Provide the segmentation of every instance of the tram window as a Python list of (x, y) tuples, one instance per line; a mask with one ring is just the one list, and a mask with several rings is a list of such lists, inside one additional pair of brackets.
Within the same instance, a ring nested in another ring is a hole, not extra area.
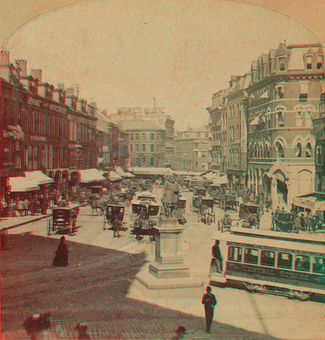
[(246, 248), (245, 250), (245, 254), (244, 261), (246, 263), (257, 264), (258, 262), (258, 250), (250, 248)]
[(278, 256), (278, 268), (281, 268), (292, 269), (292, 255), (287, 253), (279, 253)]
[(295, 257), (295, 270), (304, 271), (310, 272), (310, 258), (309, 256), (297, 255)]
[(229, 247), (228, 260), (232, 261), (241, 262), (242, 260), (242, 248), (234, 247)]
[(313, 273), (317, 273), (324, 274), (325, 272), (325, 258), (315, 257), (313, 260)]
[(275, 265), (275, 253), (270, 251), (262, 251), (261, 254), (261, 265), (267, 266), (271, 266), (274, 267)]

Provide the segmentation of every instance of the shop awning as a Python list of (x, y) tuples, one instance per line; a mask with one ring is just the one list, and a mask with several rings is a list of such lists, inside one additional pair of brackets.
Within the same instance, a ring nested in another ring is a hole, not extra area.
[(55, 181), (51, 178), (47, 176), (41, 171), (26, 171), (25, 173), (24, 171), (24, 176), (25, 176), (27, 180), (34, 182), (35, 185), (39, 185), (50, 184), (54, 182)]
[(129, 170), (131, 171), (136, 175), (168, 175), (173, 173), (173, 172), (170, 168), (156, 167), (133, 167), (133, 168)]
[(135, 177), (135, 175), (129, 172), (126, 173), (126, 178), (131, 178)]
[(113, 171), (110, 171), (109, 174), (109, 180), (112, 181), (117, 181), (122, 179), (122, 177), (118, 175), (118, 174)]
[(39, 190), (39, 188), (33, 181), (29, 180), (25, 177), (9, 177), (9, 187), (10, 192), (28, 192), (32, 191)]
[(220, 176), (220, 177), (213, 179), (213, 183), (214, 185), (218, 185), (227, 184), (227, 176)]
[(116, 165), (114, 172), (118, 175), (122, 177), (126, 177), (126, 174), (121, 167), (117, 166)]
[(325, 211), (325, 193), (314, 192), (316, 193), (312, 193), (296, 197), (293, 200), (293, 204), (299, 207), (312, 210), (314, 212), (318, 210), (319, 211)]
[(80, 183), (88, 183), (95, 182), (104, 181), (105, 179), (102, 174), (102, 172), (96, 169), (82, 169), (84, 170), (79, 170), (80, 176)]

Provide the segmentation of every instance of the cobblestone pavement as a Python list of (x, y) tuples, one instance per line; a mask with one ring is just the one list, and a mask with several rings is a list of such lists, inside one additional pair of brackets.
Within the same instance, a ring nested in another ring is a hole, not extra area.
[[(76, 339), (75, 325), (81, 321), (86, 321), (89, 327), (89, 334), (92, 339), (169, 339), (175, 335), (175, 330), (180, 324), (188, 328), (186, 339), (269, 339), (274, 338), (321, 339), (320, 321), (325, 315), (323, 305), (310, 302), (302, 303), (272, 296), (258, 296), (234, 289), (212, 288), (218, 299), (211, 335), (205, 332), (205, 323), (200, 298), (204, 288), (198, 293), (184, 298), (149, 298), (134, 288), (135, 275), (146, 268), (154, 252), (154, 243), (145, 238), (140, 242), (136, 242), (129, 231), (123, 232), (121, 237), (113, 239), (111, 230), (103, 230), (103, 216), (91, 216), (89, 207), (83, 207), (77, 220), (79, 227), (74, 236), (67, 236), (66, 240), (70, 253), (69, 266), (65, 268), (57, 268), (50, 266), (61, 235), (53, 235), (46, 237), (46, 219), (10, 230), (7, 245), (1, 252), (2, 296), (2, 339), (25, 339), (26, 335), (22, 327), (23, 320), (34, 313), (50, 311), (52, 315), (52, 328), (40, 335), (39, 339)], [(208, 226), (197, 222), (197, 216), (188, 212), (183, 237), (183, 248), (184, 258), (191, 268), (191, 275), (199, 277), (208, 282), (209, 263), (213, 241), (210, 237), (216, 229), (215, 225)], [(216, 220), (224, 213), (216, 208)], [(128, 226), (129, 209), (127, 209), (125, 220)], [(191, 200), (191, 193), (186, 193), (187, 198)], [(316, 332), (310, 331), (307, 326)], [(282, 335), (291, 334), (287, 337)]]

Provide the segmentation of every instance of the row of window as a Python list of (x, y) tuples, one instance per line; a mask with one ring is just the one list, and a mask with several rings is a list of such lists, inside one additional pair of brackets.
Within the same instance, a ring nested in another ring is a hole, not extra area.
[[(159, 144), (156, 145), (156, 149), (154, 144), (140, 144), (142, 145), (136, 144), (129, 144), (129, 151), (132, 152), (163, 152), (164, 150), (164, 146)], [(141, 149), (140, 151), (140, 147), (141, 145)]]
[(310, 272), (320, 274), (324, 274), (325, 268), (325, 257), (314, 257), (303, 255), (293, 255), (287, 252), (277, 252), (265, 250), (260, 250), (253, 248), (249, 247), (245, 248), (237, 247), (229, 247), (228, 256), (228, 261), (231, 261), (256, 265), (279, 268), (284, 269), (301, 271), (306, 272)]
[(140, 158), (133, 158), (131, 157), (129, 161), (130, 161), (130, 166), (163, 166), (163, 160), (160, 158), (144, 158), (146, 157)]
[(149, 137), (147, 133), (130, 133), (130, 140), (148, 140), (155, 140), (155, 137), (157, 140), (161, 140), (163, 139), (163, 135), (159, 133), (151, 133), (150, 132)]
[(240, 107), (238, 102), (237, 105), (232, 105), (228, 107), (228, 111), (229, 117), (230, 118), (240, 117)]

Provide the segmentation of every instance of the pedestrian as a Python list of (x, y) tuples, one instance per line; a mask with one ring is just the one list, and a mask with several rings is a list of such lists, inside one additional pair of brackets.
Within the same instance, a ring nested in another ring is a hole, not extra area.
[(115, 216), (115, 220), (114, 218), (112, 225), (113, 223), (113, 229), (114, 233), (113, 234), (113, 238), (117, 237), (118, 238), (120, 237), (119, 233), (121, 225), (121, 223)]
[(23, 216), (24, 206), (24, 201), (23, 203), (22, 199), (19, 199), (16, 204), (16, 207), (18, 214), (16, 215), (22, 217)]
[(271, 230), (274, 231), (276, 227), (275, 214), (272, 210), (271, 215), (271, 222), (272, 220), (271, 225)]
[(305, 221), (304, 214), (301, 214), (300, 217), (300, 222), (301, 230), (305, 231), (306, 229), (306, 225)]
[(30, 200), (30, 206), (31, 216), (34, 216), (35, 215), (36, 203), (34, 198), (32, 197)]
[(85, 322), (80, 322), (82, 323), (78, 323), (74, 329), (78, 332), (78, 338), (76, 339), (91, 339), (89, 335), (87, 333), (88, 326), (87, 325)]
[(203, 295), (202, 300), (202, 304), (204, 304), (205, 312), (206, 325), (206, 329), (207, 333), (210, 333), (211, 325), (213, 318), (214, 312), (214, 308), (217, 304), (217, 301), (215, 295), (212, 294), (212, 290), (210, 286), (207, 286), (206, 291), (207, 293)]
[(24, 215), (27, 216), (29, 215), (29, 212), (30, 202), (27, 197), (26, 197), (24, 201), (23, 202), (23, 207)]
[(180, 326), (176, 329), (175, 333), (176, 331), (176, 335), (170, 339), (184, 339), (184, 338), (186, 335), (186, 328), (184, 326)]
[(221, 273), (222, 271), (222, 259), (221, 252), (219, 246), (219, 240), (217, 240), (216, 239), (215, 244), (212, 248), (212, 257), (211, 268), (214, 264), (216, 268), (217, 273), (218, 272)]
[(69, 253), (67, 246), (65, 242), (65, 238), (63, 235), (60, 239), (60, 242), (56, 252), (54, 253), (56, 254), (53, 260), (53, 266), (67, 266), (68, 264), (68, 251)]
[(14, 200), (12, 198), (9, 204), (9, 217), (14, 217), (16, 216), (15, 212), (16, 208), (16, 204)]
[(50, 313), (38, 314), (40, 313), (36, 313), (24, 320), (23, 326), (25, 329), (27, 334), (30, 338), (31, 339), (37, 339), (38, 334), (42, 331), (51, 327), (50, 318)]

